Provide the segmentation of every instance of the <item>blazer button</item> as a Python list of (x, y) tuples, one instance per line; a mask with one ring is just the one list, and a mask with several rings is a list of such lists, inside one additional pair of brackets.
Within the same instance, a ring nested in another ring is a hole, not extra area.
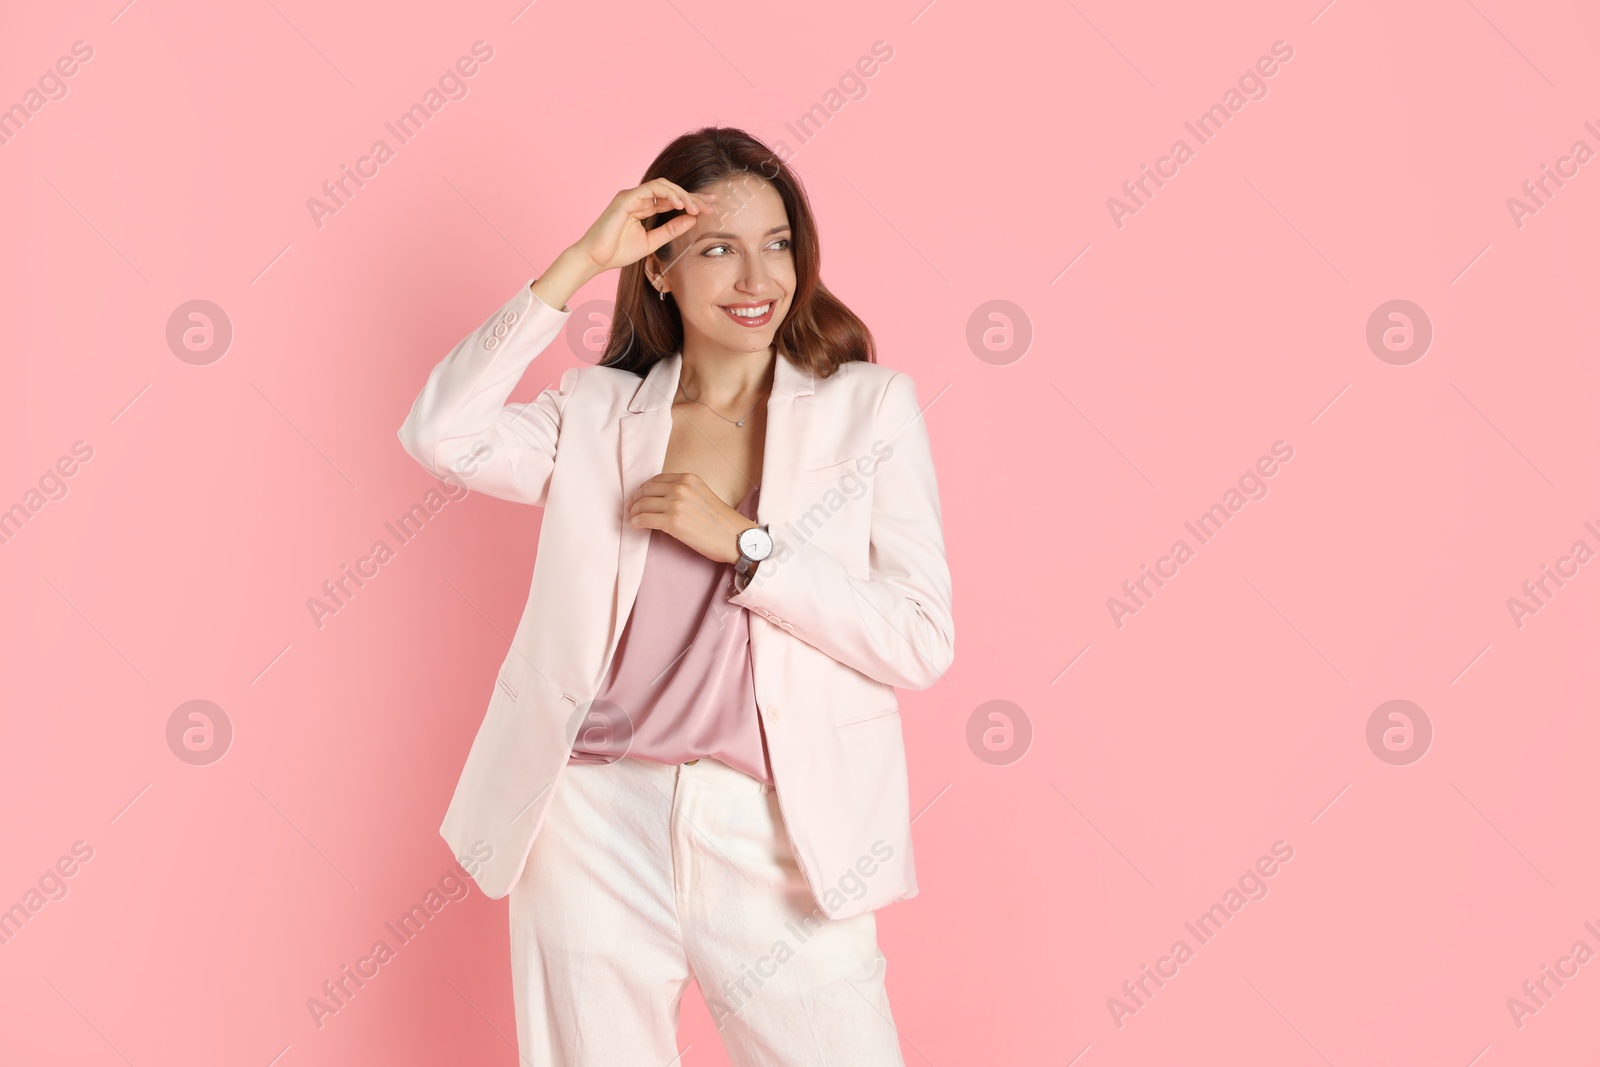
[(484, 341), (484, 347), (488, 349), (493, 349), (497, 347), (498, 343), (498, 338), (491, 336)]
[(517, 318), (517, 313), (513, 310), (508, 310), (504, 315), (502, 321), (506, 324), (511, 324), (515, 322)]
[(764, 709), (766, 719), (770, 722), (777, 722), (779, 717), (777, 708), (774, 704)]
[(508, 327), (504, 321), (496, 324), (493, 331), (496, 337), (502, 337), (506, 334)]

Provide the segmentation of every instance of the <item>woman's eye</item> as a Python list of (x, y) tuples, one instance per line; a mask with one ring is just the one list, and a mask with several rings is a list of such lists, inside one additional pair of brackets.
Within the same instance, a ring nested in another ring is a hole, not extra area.
[[(705, 256), (710, 256), (721, 249), (731, 251), (732, 246), (724, 243), (707, 247), (700, 255)], [(782, 238), (771, 243), (776, 250), (785, 251), (791, 251), (791, 240), (787, 238)]]

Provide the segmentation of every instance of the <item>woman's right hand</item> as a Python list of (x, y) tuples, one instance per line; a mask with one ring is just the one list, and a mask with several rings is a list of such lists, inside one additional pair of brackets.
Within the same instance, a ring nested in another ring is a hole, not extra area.
[[(633, 263), (693, 228), (698, 214), (713, 210), (708, 198), (688, 191), (667, 179), (658, 178), (634, 188), (619, 192), (600, 216), (572, 248), (585, 258), (596, 274)], [(679, 208), (687, 212), (652, 230), (646, 230), (643, 223), (654, 215)]]

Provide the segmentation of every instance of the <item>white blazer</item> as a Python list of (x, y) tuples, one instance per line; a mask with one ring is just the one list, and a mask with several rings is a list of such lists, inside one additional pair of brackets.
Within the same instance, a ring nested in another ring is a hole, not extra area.
[[(954, 658), (951, 588), (934, 466), (913, 379), (883, 365), (852, 361), (824, 380), (778, 356), (770, 399), (756, 521), (770, 525), (775, 550), (742, 593), (728, 587), (729, 602), (749, 609), (754, 686), (779, 802), (795, 857), (825, 915), (846, 918), (916, 894), (905, 756), (895, 688), (926, 689), (942, 676)], [(433, 474), (476, 491), (545, 508), (530, 593), (440, 831), (488, 898), (505, 897), (516, 883), (555, 793), (588, 703), (599, 690), (637, 593), (651, 530), (626, 523), (631, 493), (663, 469), (682, 357), (662, 358), (644, 377), (606, 366), (574, 366), (530, 403), (505, 403), (529, 364), (562, 330), (572, 312), (552, 309), (531, 291), (529, 282), (453, 349), (433, 370), (398, 434), (405, 451)]]

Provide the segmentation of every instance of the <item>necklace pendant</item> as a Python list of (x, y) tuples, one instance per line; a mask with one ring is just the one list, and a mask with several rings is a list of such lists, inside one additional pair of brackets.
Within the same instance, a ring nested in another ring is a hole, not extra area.
[(740, 420), (734, 424), (741, 429), (744, 424), (744, 420)]

